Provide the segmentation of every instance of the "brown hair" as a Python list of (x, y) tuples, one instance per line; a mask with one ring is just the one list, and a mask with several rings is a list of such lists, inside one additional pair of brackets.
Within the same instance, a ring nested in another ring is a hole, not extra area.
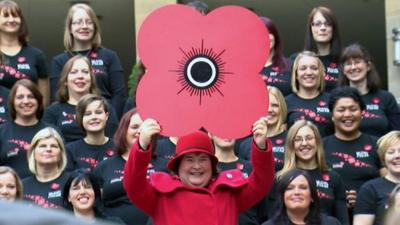
[(100, 101), (100, 107), (103, 107), (105, 113), (109, 113), (109, 106), (105, 98), (99, 95), (95, 94), (88, 94), (84, 96), (78, 101), (78, 103), (76, 107), (76, 122), (83, 132), (86, 133), (86, 131), (83, 125), (83, 119), (86, 109), (88, 106), (90, 104), (96, 101)]
[(8, 16), (10, 15), (14, 17), (20, 17), (21, 22), (20, 27), (18, 33), (18, 40), (21, 45), (26, 45), (28, 41), (28, 31), (27, 24), (21, 9), (17, 3), (13, 1), (9, 0), (4, 0), (0, 2), (0, 13), (6, 15), (4, 16)]
[(16, 185), (17, 192), (16, 195), (16, 199), (21, 200), (23, 199), (23, 188), (21, 180), (18, 175), (15, 171), (15, 170), (10, 167), (6, 166), (0, 166), (0, 175), (9, 173), (14, 177)]
[(121, 119), (118, 127), (114, 135), (114, 143), (116, 152), (120, 155), (122, 155), (127, 152), (127, 150), (129, 147), (126, 138), (127, 132), (130, 122), (131, 117), (136, 114), (138, 114), (137, 110), (135, 108), (130, 110), (123, 115)]
[[(357, 43), (353, 43), (348, 46), (344, 49), (342, 54), (340, 60), (341, 71), (345, 71), (342, 69), (344, 68), (344, 64), (347, 60), (354, 59), (359, 59), (363, 60), (369, 65), (370, 69), (367, 73), (367, 87), (370, 92), (374, 92), (379, 90), (381, 87), (381, 81), (378, 73), (374, 65), (372, 56), (370, 54), (367, 50), (367, 49)], [(350, 82), (346, 75), (342, 74), (344, 75), (339, 76), (339, 78), (338, 82), (339, 86), (349, 86)]]
[(92, 67), (88, 59), (84, 56), (80, 55), (76, 55), (68, 60), (65, 64), (61, 73), (57, 86), (57, 90), (56, 94), (59, 102), (64, 103), (66, 103), (69, 99), (69, 95), (68, 91), (67, 82), (68, 76), (76, 60), (83, 60), (88, 65), (90, 73), (90, 77), (91, 77), (89, 93), (93, 94), (97, 94), (97, 90), (96, 81), (94, 76)]
[(305, 37), (304, 49), (309, 51), (318, 52), (318, 49), (312, 33), (311, 27), (315, 14), (319, 12), (326, 20), (326, 21), (330, 23), (332, 27), (332, 37), (330, 41), (330, 54), (332, 57), (334, 62), (339, 62), (341, 51), (341, 42), (340, 40), (338, 24), (336, 18), (331, 9), (328, 8), (323, 6), (321, 6), (313, 8), (309, 15), (307, 22), (306, 28)]
[(39, 121), (42, 118), (44, 110), (43, 101), (43, 97), (36, 84), (31, 81), (32, 80), (25, 79), (21, 79), (15, 83), (9, 93), (8, 106), (9, 114), (12, 119), (15, 120), (17, 115), (14, 105), (15, 97), (16, 99), (16, 94), (18, 87), (22, 86), (26, 88), (31, 92), (38, 103), (38, 107), (36, 113), (36, 117)]
[(81, 3), (79, 3), (72, 6), (71, 6), (67, 14), (64, 31), (64, 46), (66, 50), (66, 51), (71, 52), (74, 44), (74, 39), (72, 35), (71, 28), (73, 16), (75, 12), (79, 9), (81, 9), (85, 11), (88, 15), (92, 21), (94, 26), (94, 32), (92, 40), (92, 47), (93, 49), (97, 48), (101, 46), (101, 32), (99, 22), (96, 15), (94, 11), (89, 5)]

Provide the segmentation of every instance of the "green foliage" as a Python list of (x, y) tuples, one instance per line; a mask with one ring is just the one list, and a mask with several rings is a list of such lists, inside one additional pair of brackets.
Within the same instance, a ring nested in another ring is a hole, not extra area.
[(129, 96), (132, 96), (137, 85), (137, 81), (138, 75), (141, 71), (137, 62), (133, 67), (131, 73), (128, 78), (128, 92)]

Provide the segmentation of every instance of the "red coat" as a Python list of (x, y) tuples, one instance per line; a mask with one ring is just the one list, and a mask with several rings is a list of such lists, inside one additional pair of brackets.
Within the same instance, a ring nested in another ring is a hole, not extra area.
[(273, 182), (274, 174), (274, 163), (271, 148), (272, 145), (268, 139), (267, 146), (267, 151), (261, 151), (253, 142), (252, 147), (252, 162), (254, 169), (247, 180), (239, 170), (231, 170), (222, 172), (215, 178), (210, 183), (206, 188), (197, 188), (185, 186), (179, 179), (179, 177), (163, 173), (153, 173), (150, 177), (150, 181), (146, 179), (147, 166), (151, 159), (151, 151), (141, 151), (137, 143), (133, 146), (128, 160), (125, 166), (124, 177), (124, 186), (128, 196), (135, 205), (146, 213), (152, 218), (154, 225), (236, 225), (238, 220), (238, 215), (255, 204), (265, 196)]

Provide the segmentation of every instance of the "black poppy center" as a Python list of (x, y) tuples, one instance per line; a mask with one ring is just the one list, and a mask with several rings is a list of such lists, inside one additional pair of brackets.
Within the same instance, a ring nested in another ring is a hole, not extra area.
[(217, 76), (217, 67), (215, 62), (207, 57), (202, 56), (198, 56), (188, 61), (186, 68), (185, 78), (189, 83), (191, 85), (198, 88), (206, 88), (211, 86), (215, 83)]

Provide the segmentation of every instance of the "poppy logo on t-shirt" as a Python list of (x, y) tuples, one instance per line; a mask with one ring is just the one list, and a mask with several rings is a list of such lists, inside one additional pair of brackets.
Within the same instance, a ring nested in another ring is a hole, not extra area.
[(318, 106), (320, 107), (324, 107), (328, 104), (324, 101), (322, 100), (318, 102)]
[(337, 64), (333, 62), (329, 64), (329, 67), (332, 68), (337, 68)]
[(327, 182), (330, 180), (330, 175), (328, 173), (324, 173), (323, 175), (322, 173), (322, 179)]
[[(95, 168), (97, 166), (98, 162), (96, 159), (88, 157), (80, 157), (79, 159), (80, 161), (88, 163), (91, 167), (91, 168)], [(90, 170), (90, 168), (87, 169)]]
[(3, 103), (4, 99), (3, 101), (3, 97), (0, 97), (0, 104)]
[(373, 97), (372, 99), (372, 103), (377, 104), (381, 103), (380, 102), (380, 98), (378, 97)]
[(92, 59), (96, 59), (98, 56), (96, 52), (92, 52), (90, 55), (91, 60)]
[(274, 66), (273, 68), (272, 66), (272, 71), (278, 72), (279, 71), (279, 67), (278, 66)]
[(241, 170), (241, 172), (244, 168), (244, 165), (241, 163), (237, 163), (236, 165), (236, 169)]
[(114, 151), (112, 149), (108, 149), (106, 152), (106, 154), (108, 157), (112, 157), (114, 155)]
[(370, 144), (365, 144), (364, 146), (364, 150), (367, 151), (371, 151), (372, 149), (372, 145)]
[(21, 56), (17, 58), (18, 63), (24, 63), (26, 60), (26, 58), (22, 56)]
[(56, 183), (52, 183), (51, 186), (51, 188), (52, 190), (56, 190), (60, 188), (60, 184)]
[(62, 115), (67, 119), (61, 122), (62, 125), (66, 124), (70, 124), (74, 123), (76, 118), (76, 114), (68, 113), (63, 111), (62, 114)]
[(276, 139), (275, 143), (278, 145), (282, 145), (284, 142), (284, 140), (280, 138)]

